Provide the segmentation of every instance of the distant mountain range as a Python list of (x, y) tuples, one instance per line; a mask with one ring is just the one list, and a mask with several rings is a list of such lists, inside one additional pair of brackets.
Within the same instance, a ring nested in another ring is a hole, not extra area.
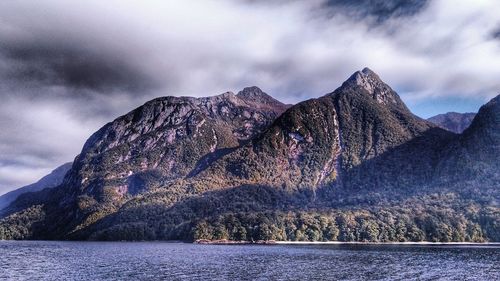
[(34, 193), (24, 193), (0, 213), (0, 239), (144, 240), (199, 239), (325, 241), (500, 241), (500, 209), (498, 205), (500, 174), (500, 95), (483, 106), (468, 128), (461, 134), (455, 134), (411, 113), (396, 93), (371, 70), (366, 68), (355, 73), (332, 93), (291, 106), (279, 102), (256, 87), (245, 88), (237, 94), (229, 93), (206, 98), (176, 97), (157, 98), (107, 124), (90, 137), (59, 186)]
[(477, 113), (464, 113), (448, 112), (448, 113), (436, 115), (428, 119), (427, 120), (441, 127), (450, 131), (458, 134), (462, 133), (466, 129), (467, 129), (472, 122), (476, 114)]
[(20, 195), (29, 192), (34, 192), (39, 191), (45, 188), (52, 188), (57, 186), (61, 184), (67, 171), (72, 167), (72, 163), (66, 163), (54, 169), (50, 174), (45, 176), (35, 183), (16, 189), (5, 194), (0, 197), (0, 210), (6, 207), (16, 199)]

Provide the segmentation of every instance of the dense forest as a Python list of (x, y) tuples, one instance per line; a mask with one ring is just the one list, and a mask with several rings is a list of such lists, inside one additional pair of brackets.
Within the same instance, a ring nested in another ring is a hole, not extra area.
[[(193, 196), (174, 204), (166, 204), (164, 200), (171, 197), (171, 194), (158, 197), (158, 193), (145, 194), (142, 200), (133, 200), (121, 207), (120, 211), (102, 220), (97, 220), (90, 228), (74, 233), (71, 239), (80, 239), (87, 236), (92, 240), (177, 240), (194, 241), (199, 239), (251, 241), (268, 240), (293, 241), (348, 241), (381, 242), (395, 241), (470, 242), (500, 241), (500, 208), (494, 204), (496, 194), (471, 194), (471, 190), (462, 192), (430, 193), (423, 195), (396, 196), (394, 200), (386, 200), (379, 203), (370, 203), (361, 196), (352, 197), (350, 202), (332, 201), (326, 202), (312, 201), (310, 194), (302, 194), (291, 197), (267, 188), (255, 187), (246, 187), (240, 190), (225, 191), (207, 196)], [(30, 238), (32, 229), (42, 228), (45, 214), (41, 204), (9, 216), (0, 227), (0, 239), (21, 239)], [(367, 196), (374, 197), (376, 193), (366, 192)], [(337, 208), (326, 207), (337, 204)]]

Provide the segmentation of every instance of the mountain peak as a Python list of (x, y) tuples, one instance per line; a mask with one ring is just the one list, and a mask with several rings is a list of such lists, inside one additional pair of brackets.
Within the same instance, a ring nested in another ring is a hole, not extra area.
[(343, 87), (354, 88), (358, 89), (361, 88), (369, 95), (379, 103), (387, 105), (391, 105), (404, 106), (404, 105), (397, 93), (389, 86), (381, 80), (379, 76), (373, 71), (367, 67), (366, 67), (359, 71), (358, 71), (351, 75), (349, 79), (341, 86)]
[(362, 69), (361, 72), (366, 75), (375, 75), (378, 79), (378, 75), (369, 68), (367, 67), (366, 67)]
[(369, 78), (373, 80), (374, 81), (378, 81), (383, 83), (383, 82), (380, 78), (374, 71), (367, 67), (363, 68), (363, 69), (352, 74), (348, 81), (350, 80), (359, 82), (364, 78)]
[(255, 86), (249, 86), (251, 87), (246, 87), (237, 94), (238, 97), (248, 101), (260, 102), (264, 102), (264, 104), (266, 100), (275, 99), (270, 96), (261, 90), (259, 87)]
[(480, 112), (482, 114), (486, 114), (486, 113), (490, 114), (495, 117), (492, 121), (496, 121), (495, 123), (499, 124), (500, 123), (498, 118), (500, 117), (500, 94), (493, 98), (487, 103), (481, 107), (478, 113), (479, 116)]
[(266, 93), (262, 91), (259, 87), (255, 86), (249, 86), (251, 87), (246, 87), (237, 94), (236, 96), (241, 99), (247, 102), (253, 103), (261, 105), (267, 105), (275, 107), (285, 108), (287, 106), (282, 103)]
[(250, 87), (246, 87), (238, 93), (238, 96), (256, 96), (265, 95), (265, 94), (259, 87), (255, 86), (248, 86)]

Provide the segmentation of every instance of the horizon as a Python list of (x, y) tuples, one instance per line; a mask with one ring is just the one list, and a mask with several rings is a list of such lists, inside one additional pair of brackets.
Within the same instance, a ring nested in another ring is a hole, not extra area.
[(477, 112), (480, 106), (500, 93), (500, 23), (496, 0), (486, 0), (475, 3), (446, 0), (402, 1), (384, 1), (384, 5), (369, 1), (360, 1), (355, 4), (340, 0), (289, 1), (231, 0), (197, 2), (193, 1), (98, 1), (94, 0), (76, 4), (58, 0), (42, 0), (34, 4), (26, 1), (0, 2), (1, 25), (0, 32), (0, 96), (4, 102), (0, 105), (0, 194), (36, 181), (61, 164), (72, 160), (80, 151), (86, 139), (103, 125), (154, 98), (169, 95), (199, 97), (240, 90), (247, 85), (255, 85), (284, 104), (295, 104), (301, 101), (322, 96), (334, 90), (354, 72), (368, 66), (396, 91), (414, 114), (424, 119), (449, 112)]

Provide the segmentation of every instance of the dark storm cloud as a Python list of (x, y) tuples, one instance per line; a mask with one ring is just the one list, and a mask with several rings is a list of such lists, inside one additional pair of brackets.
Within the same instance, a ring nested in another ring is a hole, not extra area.
[(356, 1), (348, 0), (327, 0), (324, 5), (329, 8), (333, 14), (340, 13), (344, 13), (358, 18), (359, 19), (368, 17), (374, 19), (374, 22), (381, 23), (392, 17), (405, 17), (414, 15), (423, 10), (430, 0), (360, 0)]
[(110, 91), (119, 90), (128, 92), (133, 91), (145, 91), (154, 88), (155, 82), (134, 66), (128, 64), (126, 59), (122, 57), (115, 57), (107, 53), (101, 53), (97, 50), (91, 50), (80, 47), (78, 42), (67, 42), (63, 40), (54, 42), (47, 42), (33, 38), (33, 40), (18, 42), (10, 42), (5, 40), (0, 43), (0, 55), (7, 66), (3, 71), (4, 78), (11, 82), (37, 84), (68, 87), (74, 89), (90, 90), (96, 92), (106, 93)]
[[(367, 20), (374, 24), (381, 24), (385, 21), (391, 18), (408, 17), (423, 11), (431, 0), (347, 0), (325, 0), (316, 2), (316, 8), (319, 8), (321, 13), (331, 16), (341, 15), (350, 17), (359, 20)], [(308, 0), (276, 0), (272, 1), (260, 0), (241, 0), (244, 2), (252, 4), (270, 4), (281, 5), (301, 1), (308, 2)]]

